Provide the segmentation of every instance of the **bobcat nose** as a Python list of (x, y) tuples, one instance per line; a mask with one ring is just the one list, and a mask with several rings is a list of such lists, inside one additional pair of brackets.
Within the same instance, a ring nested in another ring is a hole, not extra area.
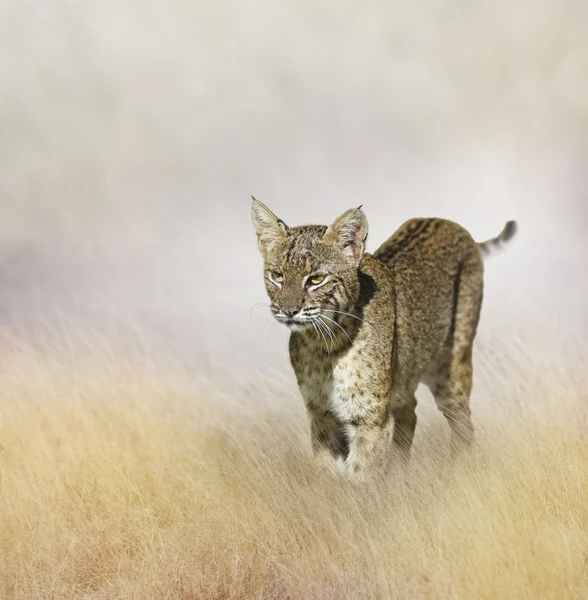
[(288, 306), (282, 306), (281, 309), (284, 314), (288, 317), (290, 318), (296, 315), (300, 310), (300, 306), (298, 305), (292, 305)]

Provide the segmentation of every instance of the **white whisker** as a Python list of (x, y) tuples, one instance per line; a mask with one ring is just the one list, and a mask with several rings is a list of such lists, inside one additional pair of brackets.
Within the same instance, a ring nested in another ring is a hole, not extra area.
[(276, 323), (276, 321), (275, 319), (271, 319), (269, 325), (266, 327), (264, 335), (264, 342), (265, 342), (269, 330), (272, 326), (272, 325)]
[(346, 336), (350, 343), (353, 343), (350, 337), (343, 327), (335, 321), (332, 319), (324, 315), (321, 315), (321, 319), (322, 318), (326, 319), (334, 324), (341, 329)]
[(324, 324), (321, 324), (320, 321), (317, 320), (313, 321), (313, 325), (318, 326), (318, 330), (324, 341), (326, 349), (329, 355), (330, 355), (332, 348), (332, 344), (331, 346), (331, 350), (329, 349), (327, 340), (326, 339), (323, 332)]
[(271, 305), (267, 303), (258, 303), (254, 305), (250, 308), (250, 309), (241, 314), (240, 316), (243, 316), (248, 313), (250, 317), (251, 316), (251, 312), (254, 310), (262, 308), (269, 308)]
[(314, 322), (312, 322), (312, 325), (315, 330), (316, 334), (317, 332), (317, 338), (320, 334), (325, 342), (326, 345), (326, 341), (323, 334), (322, 333), (318, 328), (316, 323)]
[(344, 311), (329, 309), (320, 309), (324, 312), (329, 312), (336, 313), (348, 316), (353, 318), (363, 323), (365, 323), (373, 327), (373, 325), (364, 319), (361, 318), (351, 313), (346, 312)]
[(317, 322), (323, 331), (326, 331), (330, 339), (331, 343), (331, 351), (333, 350), (335, 342), (334, 334), (333, 333), (329, 326), (324, 322), (320, 316), (317, 317)]
[(324, 323), (320, 317), (318, 317), (329, 336), (331, 341), (331, 349), (332, 351), (335, 343), (335, 337), (333, 333), (329, 327)]

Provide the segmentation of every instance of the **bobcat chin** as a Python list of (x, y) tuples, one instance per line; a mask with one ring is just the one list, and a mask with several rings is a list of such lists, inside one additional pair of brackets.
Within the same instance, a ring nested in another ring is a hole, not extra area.
[(389, 462), (391, 427), (393, 447), (406, 457), (410, 451), (417, 421), (415, 390), (421, 381), (431, 389), (437, 405), (450, 424), (452, 454), (472, 444), (474, 434), (470, 411), (472, 383), (472, 349), (482, 306), (484, 259), (503, 249), (516, 234), (517, 224), (511, 220), (497, 237), (477, 244), (463, 227), (446, 219), (418, 218), (407, 221), (372, 254), (364, 251), (369, 227), (361, 207), (346, 211), (331, 224), (289, 227), (260, 202), (253, 198), (252, 217), (264, 265), (265, 283), (274, 317), (292, 330), (289, 345), (291, 363), (309, 416), (312, 448), (317, 461), (335, 468), (341, 464), (346, 476), (362, 479), (384, 473)]

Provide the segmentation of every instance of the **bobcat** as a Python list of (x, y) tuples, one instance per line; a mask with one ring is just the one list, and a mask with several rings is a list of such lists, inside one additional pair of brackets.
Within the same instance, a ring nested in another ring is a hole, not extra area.
[(453, 455), (472, 443), (474, 434), (469, 404), (472, 387), (472, 348), (479, 319), (483, 294), (483, 259), (496, 253), (516, 235), (517, 223), (510, 220), (497, 237), (477, 244), (463, 227), (451, 221), (437, 218), (418, 218), (407, 221), (372, 254), (364, 251), (369, 226), (361, 207), (346, 211), (329, 226), (316, 225), (289, 227), (253, 197), (252, 217), (265, 270), (265, 283), (273, 316), (291, 330), (289, 345), (290, 358), (310, 421), (311, 441), (314, 457), (321, 463), (340, 468), (349, 478), (360, 479), (383, 473), (388, 465), (391, 429), (393, 424), (392, 443), (402, 456), (409, 456), (417, 421), (415, 391), (420, 381), (429, 387), (451, 430), (451, 450)]

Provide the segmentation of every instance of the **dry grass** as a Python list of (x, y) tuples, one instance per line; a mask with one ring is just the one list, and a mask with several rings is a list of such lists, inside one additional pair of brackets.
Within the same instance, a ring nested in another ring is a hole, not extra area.
[[(355, 489), (347, 484), (317, 477), (309, 467), (305, 420), (295, 391), (278, 382), (240, 384), (189, 375), (179, 367), (131, 363), (98, 356), (72, 361), (23, 346), (5, 353), (1, 369), (1, 541), (0, 596), (4, 598), (465, 598), (579, 598), (588, 595), (588, 447), (582, 435), (586, 422), (574, 380), (547, 387), (548, 381), (523, 372), (514, 388), (495, 382), (503, 397), (490, 406), (490, 394), (481, 390), (475, 403), (480, 445), (472, 459), (452, 469), (446, 465), (446, 427), (427, 399), (421, 403), (421, 421), (413, 464), (407, 474), (395, 469), (378, 489)], [(493, 372), (523, 369), (512, 362), (482, 368), (482, 386)], [(542, 412), (525, 409), (516, 400), (531, 394)]]
[[(587, 406), (586, 233), (587, 82), (586, 63), (588, 3), (547, 1), (506, 3), (485, 0), (461, 6), (450, 0), (360, 3), (251, 1), (77, 2), (4, 0), (0, 5), (0, 543), (0, 599), (393, 598), (588, 598)], [(260, 261), (248, 215), (250, 193), (269, 203), (288, 223), (325, 222), (349, 207), (365, 204), (375, 245), (407, 218), (430, 215), (456, 219), (481, 239), (496, 233), (505, 219), (518, 218), (522, 234), (507, 257), (488, 264), (482, 325), (494, 318), (489, 336), (480, 335), (474, 405), (479, 447), (472, 459), (452, 470), (446, 465), (446, 425), (424, 393), (413, 463), (408, 474), (394, 470), (378, 489), (359, 489), (316, 476), (310, 468), (305, 416), (293, 380), (266, 375), (281, 364), (285, 333), (239, 316), (265, 298)], [(77, 347), (86, 326), (101, 330)], [(200, 355), (224, 364), (213, 374)], [(532, 318), (552, 329), (543, 335)], [(181, 365), (161, 357), (173, 352)], [(126, 339), (115, 352), (115, 336)]]

